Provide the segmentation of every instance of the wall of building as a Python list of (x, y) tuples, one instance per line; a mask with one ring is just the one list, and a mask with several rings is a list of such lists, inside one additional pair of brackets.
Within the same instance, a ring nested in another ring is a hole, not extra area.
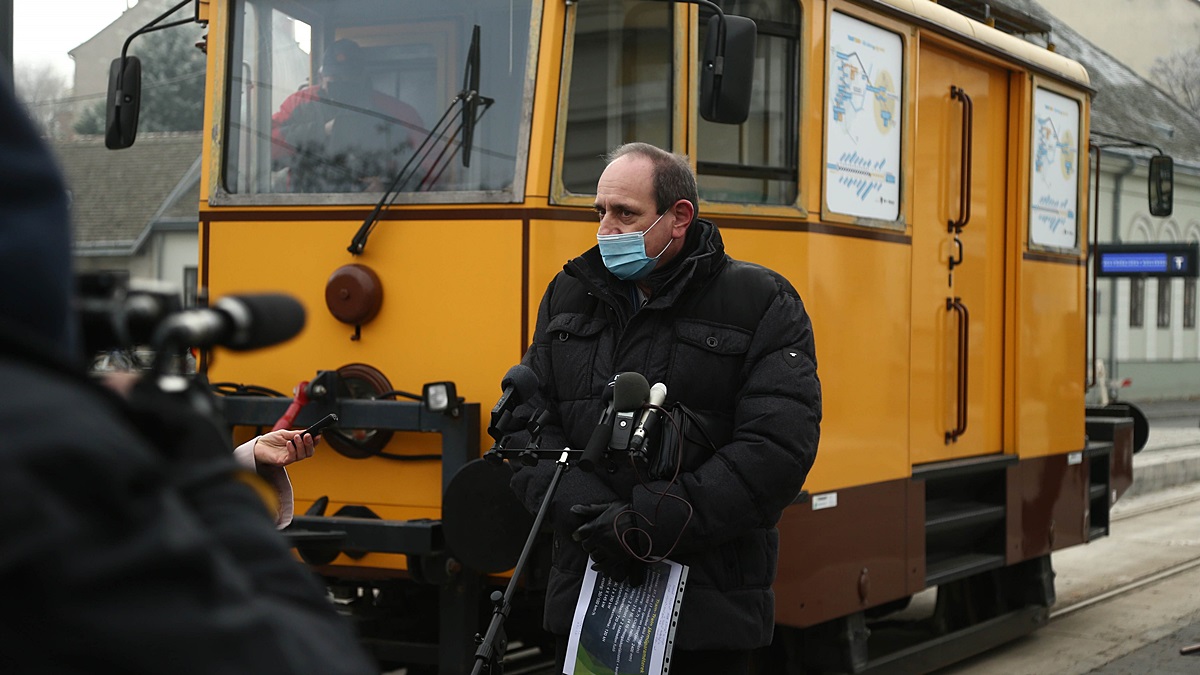
[[(1119, 383), (1129, 380), (1129, 386), (1120, 389), (1118, 395), (1129, 400), (1151, 400), (1173, 398), (1200, 398), (1200, 309), (1200, 292), (1195, 279), (1147, 279), (1140, 284), (1130, 279), (1098, 279), (1096, 355), (1104, 360), (1109, 379)], [(1107, 158), (1101, 166), (1099, 203), (1093, 216), (1101, 243), (1200, 242), (1200, 168), (1176, 165), (1174, 211), (1170, 217), (1150, 216), (1147, 200), (1147, 168), (1145, 162), (1105, 152)], [(1169, 309), (1163, 313), (1167, 326), (1159, 327), (1159, 283), (1170, 286)], [(1133, 325), (1134, 293), (1140, 287), (1141, 326)]]
[(76, 272), (126, 271), (130, 278), (159, 280), (170, 284), (182, 293), (184, 289), (185, 268), (196, 268), (198, 259), (198, 244), (195, 225), (189, 229), (176, 227), (161, 228), (153, 232), (139, 250), (126, 255), (76, 256), (74, 262)]
[(1200, 0), (1044, 0), (1038, 0), (1039, 4), (1092, 42), (1123, 62), (1144, 77), (1148, 78), (1155, 59), (1182, 48), (1192, 48), (1200, 43)]

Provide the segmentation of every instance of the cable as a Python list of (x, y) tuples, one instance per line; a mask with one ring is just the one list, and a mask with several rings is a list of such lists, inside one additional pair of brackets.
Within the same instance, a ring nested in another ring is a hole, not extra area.
[[(678, 477), (681, 471), (684, 452), (684, 434), (679, 421), (662, 407), (649, 405), (650, 409), (655, 409), (662, 413), (676, 431), (677, 445), (674, 471), (666, 486), (661, 492), (653, 489), (648, 485), (638, 469), (635, 457), (630, 453), (629, 461), (640, 485), (659, 497), (655, 504), (654, 515), (659, 515), (664, 499), (669, 498), (679, 501), (687, 509), (687, 515), (674, 541), (662, 555), (656, 556), (649, 555), (654, 547), (653, 536), (645, 528), (634, 526), (621, 531), (616, 529), (621, 515), (628, 513), (644, 521), (652, 528), (656, 521), (631, 508), (621, 512), (613, 521), (613, 533), (627, 554), (644, 563), (652, 564), (668, 559), (679, 543), (694, 514), (694, 508), (686, 498), (669, 492), (671, 487), (678, 484)], [(647, 541), (645, 553), (641, 554), (634, 551), (630, 543), (626, 538), (632, 533), (641, 533)], [(701, 428), (703, 434), (715, 453), (715, 447), (702, 427), (686, 408), (679, 406), (679, 410)]]
[(405, 398), (418, 401), (422, 401), (424, 400), (422, 396), (401, 390), (393, 390), (385, 392), (376, 395), (375, 398), (390, 398), (399, 396)]
[(243, 395), (273, 397), (285, 397), (290, 398), (290, 396), (266, 387), (229, 382), (219, 382), (217, 383), (210, 383), (210, 387), (213, 392), (222, 396), (235, 395)]

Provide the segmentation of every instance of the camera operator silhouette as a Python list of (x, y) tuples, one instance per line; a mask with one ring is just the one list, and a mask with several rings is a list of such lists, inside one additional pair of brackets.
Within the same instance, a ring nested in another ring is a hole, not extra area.
[[(318, 579), (295, 559), (254, 485), (258, 480), (237, 469), (227, 427), (151, 378), (139, 378), (125, 397), (95, 380), (86, 371), (74, 276), (66, 186), (52, 155), (13, 96), (10, 81), (0, 69), (0, 383), (0, 424), (4, 429), (0, 450), (0, 579), (13, 606), (21, 608), (0, 633), (0, 673), (116, 672), (194, 674), (237, 673), (374, 675), (381, 671), (358, 642), (352, 626), (335, 611)], [(298, 458), (299, 449), (280, 434), (261, 436), (259, 451), (282, 439), (263, 460), (280, 464)]]
[(323, 55), (317, 84), (306, 87), (289, 96), (272, 117), (272, 158), (276, 169), (289, 168), (289, 190), (295, 192), (380, 192), (418, 145), (424, 135), (424, 126), (418, 113), (413, 107), (391, 96), (374, 90), (368, 81), (363, 50), (355, 41), (342, 39), (333, 43)]

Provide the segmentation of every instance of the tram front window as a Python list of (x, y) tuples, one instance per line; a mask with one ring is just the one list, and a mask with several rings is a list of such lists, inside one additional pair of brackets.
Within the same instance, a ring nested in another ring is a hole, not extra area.
[[(304, 195), (323, 194), (322, 201), (372, 202), (398, 178), (399, 201), (493, 200), (521, 193), (513, 178), (523, 174), (520, 138), (527, 134), (522, 124), (531, 94), (526, 73), (531, 27), (530, 0), (241, 0), (236, 6), (228, 60), (221, 191), (233, 195), (296, 195), (283, 201), (312, 201)], [(477, 76), (480, 97), (472, 115), (464, 111), (461, 94)], [(421, 199), (418, 193), (437, 193)]]

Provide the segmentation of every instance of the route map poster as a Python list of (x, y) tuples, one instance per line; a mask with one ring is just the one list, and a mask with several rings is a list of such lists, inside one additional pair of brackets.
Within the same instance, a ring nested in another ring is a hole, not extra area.
[(616, 582), (591, 569), (590, 557), (569, 635), (563, 675), (666, 675), (669, 671), (669, 661), (678, 614), (687, 575), (687, 566), (667, 560), (648, 565), (643, 583), (635, 588), (623, 582)]
[(1030, 212), (1029, 214), (1031, 244), (1062, 249), (1073, 249), (1077, 247), (1078, 179), (1080, 107), (1077, 101), (1045, 89), (1037, 88), (1034, 93), (1031, 158)]
[(894, 221), (899, 219), (901, 148), (903, 43), (899, 35), (841, 13), (833, 12), (830, 19), (828, 68), (825, 191), (826, 204), (831, 211), (852, 216)]

